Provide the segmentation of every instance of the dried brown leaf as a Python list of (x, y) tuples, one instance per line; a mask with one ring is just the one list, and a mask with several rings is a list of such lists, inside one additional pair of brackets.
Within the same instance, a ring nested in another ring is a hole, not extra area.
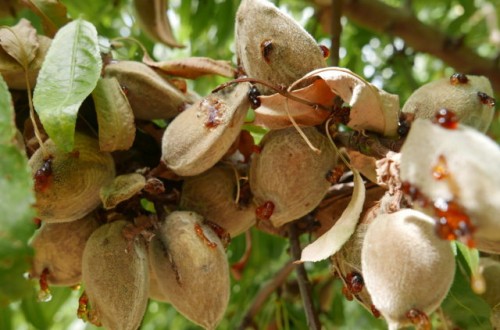
[(145, 33), (155, 41), (163, 43), (171, 47), (178, 48), (183, 48), (184, 46), (178, 43), (175, 39), (167, 14), (168, 1), (164, 0), (134, 0), (133, 3), (136, 14), (136, 18)]
[[(311, 126), (318, 125), (324, 122), (331, 112), (320, 108), (315, 108), (309, 105), (292, 100), (281, 94), (277, 93), (272, 95), (260, 97), (261, 106), (255, 110), (255, 119), (254, 124), (271, 129), (278, 129), (293, 126), (287, 113), (285, 107), (287, 101), (290, 115), (299, 125)], [(292, 95), (329, 108), (333, 106), (334, 95), (324, 80), (318, 79), (311, 84), (305, 87), (292, 92)]]
[[(18, 89), (23, 90), (27, 89), (24, 69), (20, 63), (12, 57), (2, 48), (0, 48), (0, 72), (10, 89)], [(35, 54), (36, 55), (29, 65), (28, 70), (28, 76), (31, 89), (35, 86), (39, 70), (45, 58), (45, 56), (51, 44), (51, 39), (42, 35), (38, 35), (39, 47)]]
[(228, 77), (233, 77), (235, 74), (235, 70), (229, 61), (217, 60), (205, 57), (192, 57), (175, 60), (157, 62), (151, 59), (148, 55), (143, 56), (143, 63), (160, 70), (164, 73), (189, 79), (195, 79), (201, 76), (213, 74)]
[(36, 30), (27, 19), (21, 19), (18, 24), (10, 28), (6, 27), (0, 29), (0, 44), (2, 48), (24, 68), (27, 69), (29, 65), (35, 57), (39, 46), (39, 43)]
[(41, 18), (44, 31), (46, 35), (50, 37), (54, 37), (59, 28), (69, 22), (67, 15), (67, 10), (65, 5), (58, 0), (21, 0), (23, 4), (34, 12), (34, 13)]

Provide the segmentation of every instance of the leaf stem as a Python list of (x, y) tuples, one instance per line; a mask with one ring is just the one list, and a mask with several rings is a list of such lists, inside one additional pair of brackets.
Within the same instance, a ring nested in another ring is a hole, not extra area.
[[(321, 325), (319, 321), (318, 313), (316, 311), (313, 303), (312, 290), (311, 285), (308, 279), (304, 264), (297, 264), (296, 273), (297, 271), (297, 277), (299, 288), (302, 298), (307, 320), (308, 325), (308, 329), (313, 330), (321, 330)], [(298, 230), (294, 222), (293, 222), (288, 225), (288, 232), (290, 237), (291, 251), (292, 256), (293, 260), (300, 260), (301, 256), (301, 249)]]
[(28, 72), (28, 68), (23, 66), (24, 71), (25, 75), (25, 79), (27, 90), (29, 106), (29, 113), (30, 119), (32, 123), (34, 131), (34, 134), (39, 144), (39, 148), (41, 149), (43, 155), (43, 159), (47, 159), (51, 157), (50, 156), (44, 145), (43, 140), (36, 121), (35, 112), (33, 102), (31, 87), (29, 80)]
[(332, 110), (323, 105), (316, 103), (310, 101), (296, 96), (290, 93), (291, 92), (285, 88), (287, 87), (273, 85), (263, 80), (259, 79), (246, 77), (247, 78), (240, 78), (229, 81), (220, 85), (211, 92), (214, 93), (219, 91), (233, 84), (244, 82), (257, 83), (265, 86), (273, 90), (291, 100), (307, 105), (316, 109), (322, 109), (328, 111)]

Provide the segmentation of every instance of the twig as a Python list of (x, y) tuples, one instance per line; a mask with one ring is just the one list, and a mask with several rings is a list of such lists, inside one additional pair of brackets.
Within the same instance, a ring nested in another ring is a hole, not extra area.
[(451, 38), (442, 31), (437, 28), (423, 23), (406, 8), (399, 8), (390, 6), (378, 0), (344, 0), (343, 5), (343, 14), (349, 19), (364, 27), (380, 33), (390, 34), (402, 38), (408, 46), (412, 47), (416, 51), (428, 53), (439, 58), (451, 66), (459, 70), (463, 73), (470, 74), (483, 75), (490, 79), (496, 93), (500, 92), (500, 69), (495, 59), (483, 57), (477, 54), (475, 50), (461, 43), (453, 44)]
[[(308, 329), (313, 330), (317, 330), (321, 329), (321, 325), (319, 321), (318, 314), (314, 307), (312, 295), (312, 291), (310, 283), (308, 279), (306, 271), (303, 264), (298, 264), (296, 269), (299, 288), (302, 298), (307, 320), (308, 325)], [(301, 248), (299, 239), (299, 235), (296, 227), (294, 223), (289, 223), (288, 228), (290, 239), (292, 258), (295, 260), (300, 260), (301, 254)]]
[(332, 12), (331, 19), (331, 46), (330, 50), (331, 56), (331, 66), (339, 66), (340, 60), (340, 56), (339, 52), (340, 48), (340, 42), (342, 30), (341, 20), (342, 14), (342, 6), (343, 0), (332, 0), (332, 4), (331, 11)]
[(336, 142), (350, 150), (356, 150), (366, 155), (375, 157), (376, 158), (381, 158), (385, 157), (388, 151), (399, 152), (405, 139), (392, 139), (380, 137), (372, 134), (363, 135), (356, 132), (343, 132), (341, 133), (337, 133), (334, 137)]
[(295, 269), (296, 265), (291, 261), (290, 261), (281, 268), (276, 274), (271, 281), (261, 288), (244, 317), (239, 329), (243, 330), (249, 327), (253, 324), (253, 320), (263, 306), (265, 302), (273, 292), (277, 290), (286, 280), (292, 271)]

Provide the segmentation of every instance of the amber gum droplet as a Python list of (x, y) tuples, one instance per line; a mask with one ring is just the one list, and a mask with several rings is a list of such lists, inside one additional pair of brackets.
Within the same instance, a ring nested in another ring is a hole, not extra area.
[(436, 233), (440, 238), (448, 240), (455, 240), (459, 239), (465, 243), (468, 247), (473, 248), (475, 243), (472, 237), (476, 227), (473, 225), (469, 216), (465, 212), (459, 204), (454, 201), (447, 201), (442, 199), (435, 200), (433, 205), (436, 221)]
[(222, 103), (220, 102), (216, 99), (208, 100), (209, 99), (204, 99), (201, 103), (200, 105), (203, 111), (207, 112), (207, 119), (205, 122), (205, 127), (210, 128), (214, 128), (220, 125), (221, 123), (221, 111)]
[(50, 274), (50, 272), (48, 268), (44, 268), (41, 274), (40, 275), (39, 281), (40, 289), (38, 293), (38, 301), (41, 302), (47, 302), (51, 300), (52, 298), (48, 283), (48, 277)]
[(450, 82), (452, 85), (467, 84), (469, 80), (468, 78), (465, 74), (461, 73), (454, 73), (450, 78)]
[(78, 301), (77, 317), (83, 320), (84, 321), (88, 321), (89, 317), (88, 312), (88, 306), (89, 300), (88, 302), (88, 297), (85, 291), (81, 294), (81, 295)]
[(323, 56), (325, 59), (329, 57), (330, 55), (330, 51), (328, 47), (324, 45), (319, 45), (319, 47), (322, 52)]
[(418, 330), (431, 330), (431, 325), (430, 321), (428, 317), (424, 312), (417, 309), (410, 309), (406, 314), (406, 316), (411, 323), (415, 325)]
[(266, 201), (260, 206), (256, 208), (256, 217), (261, 220), (269, 220), (272, 215), (274, 211), (275, 206), (274, 203), (270, 201)]
[(343, 286), (342, 289), (342, 293), (346, 299), (346, 300), (351, 301), (354, 299), (353, 295), (347, 286)]
[(417, 203), (423, 207), (424, 207), (428, 206), (429, 202), (429, 200), (422, 194), (418, 188), (407, 181), (401, 183), (401, 189), (404, 194), (409, 197), (412, 202)]
[(433, 177), (437, 180), (442, 180), (448, 178), (450, 174), (448, 170), (446, 159), (443, 155), (439, 155), (437, 162), (433, 167), (432, 169), (432, 173)]
[(205, 224), (211, 228), (216, 234), (219, 238), (223, 244), (224, 248), (226, 248), (229, 244), (231, 240), (231, 237), (229, 233), (222, 227), (217, 224), (210, 221), (205, 221)]
[(370, 309), (372, 313), (375, 318), (379, 318), (381, 315), (380, 311), (376, 308), (374, 304), (373, 303), (370, 307)]
[(206, 237), (202, 227), (197, 223), (193, 225), (196, 233), (204, 242), (208, 247), (213, 249), (217, 247), (217, 243), (213, 242)]
[(448, 129), (454, 129), (458, 128), (459, 119), (453, 111), (446, 109), (442, 109), (438, 110), (435, 115), (433, 122), (440, 125), (442, 127)]

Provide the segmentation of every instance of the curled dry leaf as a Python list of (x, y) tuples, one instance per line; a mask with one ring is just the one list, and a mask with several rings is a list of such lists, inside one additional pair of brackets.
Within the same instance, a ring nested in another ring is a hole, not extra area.
[(177, 310), (190, 320), (206, 329), (214, 330), (224, 315), (229, 299), (230, 287), (229, 266), (222, 242), (213, 230), (203, 223), (203, 217), (193, 212), (183, 212), (177, 211), (170, 214), (162, 223), (159, 233), (153, 239), (149, 247), (149, 256), (152, 268), (157, 277), (159, 287)]
[(67, 14), (67, 10), (65, 5), (61, 1), (46, 0), (42, 1), (21, 1), (23, 5), (27, 7), (41, 19), (41, 23), (45, 34), (50, 37), (53, 38), (61, 27), (69, 22), (70, 20)]
[(113, 62), (105, 66), (104, 71), (104, 77), (114, 77), (118, 80), (126, 95), (134, 113), (135, 118), (147, 120), (158, 119), (168, 119), (177, 116), (188, 105), (194, 102), (191, 96), (183, 93), (173, 85), (166, 81), (161, 75), (144, 63), (132, 61), (120, 61), (118, 62)]
[(489, 100), (493, 103), (487, 102), (486, 97), (494, 95), (490, 82), (485, 76), (468, 76), (462, 75), (462, 80), (454, 79), (455, 75), (450, 78), (443, 78), (424, 85), (415, 91), (408, 99), (402, 109), (403, 113), (415, 114), (415, 118), (434, 118), (436, 111), (444, 108), (453, 111), (457, 116), (461, 123), (471, 126), (483, 132), (487, 130), (493, 119), (494, 111), (494, 99)]
[(103, 186), (100, 190), (100, 197), (102, 202), (105, 209), (112, 209), (121, 202), (129, 199), (139, 192), (144, 188), (146, 184), (146, 180), (143, 175), (136, 173), (129, 173), (131, 174), (126, 174), (115, 177), (113, 181), (109, 185)]
[(145, 33), (155, 41), (163, 43), (171, 47), (180, 48), (185, 47), (176, 41), (167, 15), (168, 1), (166, 0), (134, 0), (133, 5), (136, 13), (135, 17)]
[[(288, 86), (308, 72), (318, 68), (325, 67), (326, 63), (322, 51), (312, 36), (290, 17), (282, 12), (268, 0), (243, 0), (240, 5), (236, 15), (235, 37), (236, 41), (236, 52), (239, 63), (249, 77), (263, 80), (274, 85), (283, 85)], [(264, 94), (271, 94), (271, 90), (265, 87), (260, 90)]]
[(358, 223), (365, 199), (365, 187), (361, 176), (357, 170), (353, 170), (354, 180), (354, 190), (351, 200), (339, 219), (332, 227), (329, 231), (324, 234), (315, 241), (307, 246), (303, 249), (300, 261), (303, 262), (310, 261), (314, 262), (326, 259), (337, 252), (349, 239), (354, 232)]
[[(334, 103), (337, 96), (350, 107), (349, 121), (345, 124), (356, 130), (366, 130), (380, 133), (386, 136), (393, 136), (397, 135), (399, 109), (399, 97), (379, 89), (351, 71), (347, 69), (336, 67), (317, 69), (308, 73), (291, 85), (288, 90), (293, 96), (304, 98), (313, 103), (331, 110), (334, 115), (336, 110)], [(287, 97), (280, 94), (260, 97), (261, 107), (256, 110), (256, 118), (262, 114), (263, 117), (258, 119), (264, 126), (280, 124), (279, 127), (292, 126), (291, 122), (286, 119), (286, 113)], [(289, 100), (288, 104), (289, 110), (293, 117), (301, 118), (309, 113), (314, 118), (313, 125), (321, 124), (325, 119), (324, 114), (318, 114), (318, 109), (304, 104), (300, 104)], [(292, 104), (297, 108), (292, 110)]]
[(241, 205), (235, 201), (235, 191), (237, 191), (237, 178), (235, 174), (235, 170), (227, 166), (216, 166), (203, 173), (193, 177), (186, 178), (183, 185), (180, 203), (180, 207), (184, 209), (196, 212), (201, 215), (206, 219), (222, 227), (229, 233), (232, 238), (248, 230), (256, 222), (255, 209), (253, 205), (245, 206)]
[(134, 142), (136, 129), (134, 122), (134, 114), (126, 96), (116, 78), (100, 78), (95, 89), (92, 93), (99, 127), (99, 142), (100, 150), (109, 152), (119, 150), (128, 150)]
[(147, 306), (149, 287), (148, 259), (146, 247), (141, 235), (131, 239), (126, 239), (123, 235), (123, 230), (130, 223), (121, 220), (103, 225), (90, 236), (84, 250), (82, 268), (83, 283), (90, 303), (89, 320), (95, 323), (101, 322), (104, 327), (108, 329), (136, 330), (140, 325)]
[(87, 241), (91, 234), (98, 228), (99, 224), (94, 214), (92, 213), (80, 219), (75, 221), (64, 223), (43, 223), (40, 229), (38, 229), (30, 243), (35, 252), (30, 272), (30, 276), (34, 278), (39, 278), (46, 269), (48, 272), (47, 280), (50, 285), (72, 286), (79, 284), (81, 281), (83, 252)]
[[(19, 23), (10, 30), (6, 28), (0, 29), (0, 33), (10, 36), (4, 43), (0, 49), (0, 72), (10, 89), (18, 89), (25, 90), (27, 87), (25, 73), (25, 69), (27, 69), (30, 88), (35, 86), (38, 74), (52, 41), (51, 39), (43, 35), (33, 36), (32, 33), (33, 28), (30, 23), (22, 19)], [(16, 38), (11, 38), (15, 35), (12, 33), (19, 33), (23, 44), (19, 44)], [(24, 40), (23, 34), (30, 36)]]
[(441, 240), (434, 233), (434, 220), (422, 213), (411, 209), (405, 209), (391, 214), (383, 214), (375, 218), (366, 232), (362, 248), (362, 267), (364, 282), (375, 306), (385, 318), (389, 325), (389, 329), (395, 329), (411, 323), (407, 316), (412, 309), (428, 315), (438, 308), (448, 292), (454, 279), (455, 265), (454, 256), (449, 242)]
[(240, 83), (209, 95), (196, 103), (184, 111), (171, 122), (164, 134), (162, 144), (162, 159), (176, 174), (184, 176), (192, 176), (203, 172), (217, 163), (224, 155), (238, 136), (249, 106), (249, 101), (247, 95), (250, 85), (246, 83)]
[[(321, 124), (330, 116), (331, 112), (322, 108), (312, 106), (296, 101), (289, 99), (278, 93), (267, 96), (259, 96), (261, 106), (255, 110), (255, 117), (254, 124), (271, 129), (278, 129), (292, 126), (290, 119), (292, 116), (298, 125), (313, 126)], [(290, 94), (305, 100), (314, 100), (314, 102), (328, 109), (333, 107), (333, 99), (330, 89), (324, 80), (318, 79), (307, 86), (294, 91)], [(289, 116), (286, 108), (288, 107)]]
[(11, 28), (0, 28), (0, 46), (23, 67), (27, 69), (29, 65), (35, 58), (39, 45), (36, 29), (31, 24), (29, 21), (23, 18), (19, 22), (17, 25)]
[[(476, 237), (496, 241), (500, 240), (500, 222), (498, 216), (500, 212), (500, 179), (498, 172), (500, 165), (500, 148), (494, 141), (474, 129), (461, 125), (456, 129), (446, 129), (428, 120), (418, 119), (412, 124), (412, 128), (401, 151), (402, 155), (400, 168), (402, 181), (407, 182), (417, 189), (429, 202), (434, 204), (424, 209), (427, 214), (434, 215), (433, 206), (440, 205), (452, 202), (459, 205), (477, 228)], [(414, 203), (417, 208), (421, 203)]]
[(157, 62), (153, 60), (146, 54), (143, 58), (143, 63), (160, 70), (166, 74), (191, 79), (195, 79), (201, 76), (213, 74), (228, 77), (234, 77), (236, 71), (235, 70), (229, 61), (220, 60), (216, 60), (206, 57), (191, 57), (174, 60), (163, 61)]

